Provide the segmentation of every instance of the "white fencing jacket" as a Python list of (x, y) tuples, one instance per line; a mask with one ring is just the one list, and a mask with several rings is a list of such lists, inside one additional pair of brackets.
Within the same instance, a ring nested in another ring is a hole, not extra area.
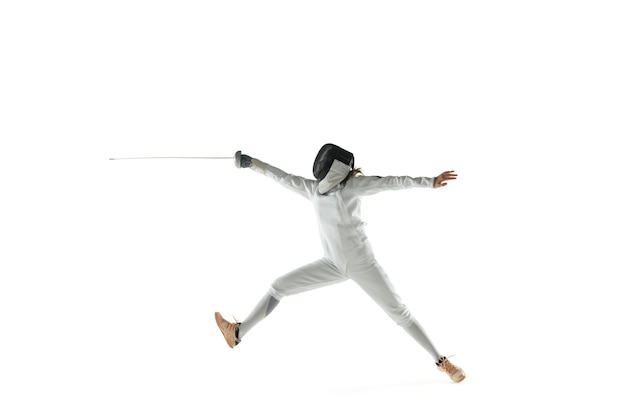
[(384, 177), (372, 176), (356, 176), (349, 179), (345, 184), (337, 186), (326, 194), (322, 194), (318, 192), (319, 181), (289, 174), (257, 159), (252, 158), (251, 169), (272, 179), (287, 188), (310, 200), (313, 204), (317, 217), (319, 230), (325, 257), (332, 261), (339, 269), (345, 271), (351, 259), (365, 257), (373, 257), (373, 253), (364, 230), (364, 224), (360, 216), (360, 197), (370, 195), (389, 190), (398, 190), (417, 187), (426, 188), (433, 188), (434, 177), (388, 176)]

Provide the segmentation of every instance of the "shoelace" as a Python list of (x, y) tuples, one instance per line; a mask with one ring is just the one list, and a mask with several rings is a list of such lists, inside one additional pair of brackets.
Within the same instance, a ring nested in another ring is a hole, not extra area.
[(455, 356), (455, 354), (448, 356), (442, 356), (436, 363), (437, 366), (441, 365), (441, 363), (447, 359), (448, 359)]
[[(460, 368), (453, 364), (449, 361), (449, 357), (443, 357), (440, 362), (437, 366), (444, 370), (447, 374), (452, 374), (459, 370), (459, 369)], [(451, 355), (450, 357), (454, 356), (455, 355)]]
[(458, 368), (449, 361), (448, 360), (444, 360), (440, 366), (445, 372), (450, 374), (456, 372), (456, 371)]

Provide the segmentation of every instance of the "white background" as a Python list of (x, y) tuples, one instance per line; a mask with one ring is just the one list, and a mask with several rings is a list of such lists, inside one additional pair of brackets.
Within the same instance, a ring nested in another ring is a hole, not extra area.
[[(4, 416), (68, 416), (363, 415), (560, 415), (571, 413), (623, 416), (623, 367), (624, 187), (621, 176), (626, 108), (625, 14), (619, 1), (433, 2), (357, 1), (122, 1), (5, 1), (0, 7), (0, 211), (0, 414)], [(468, 379), (457, 386), (436, 370), (430, 357), (350, 282), (287, 299), (234, 350), (229, 350), (213, 321), (214, 310), (243, 319), (275, 277), (322, 256), (310, 203), (248, 170), (237, 170), (230, 161), (175, 160), (109, 161), (110, 157), (153, 156), (229, 156), (239, 149), (294, 174), (311, 177), (311, 164), (320, 146), (329, 141), (351, 150), (366, 174), (432, 176), (453, 168), (460, 176), (446, 188), (383, 193), (364, 199), (363, 215), (377, 257), (434, 343), (467, 371)]]

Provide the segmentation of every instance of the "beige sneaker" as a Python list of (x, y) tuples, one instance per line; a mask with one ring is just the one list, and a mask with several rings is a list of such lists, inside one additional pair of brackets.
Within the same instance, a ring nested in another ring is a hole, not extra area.
[(215, 312), (215, 318), (216, 322), (224, 337), (229, 347), (233, 348), (241, 341), (238, 337), (238, 333), (239, 323), (232, 323), (224, 319), (219, 312)]
[(463, 370), (459, 367), (453, 364), (446, 357), (442, 357), (437, 364), (437, 368), (441, 371), (446, 373), (454, 382), (460, 382), (464, 380), (466, 376)]

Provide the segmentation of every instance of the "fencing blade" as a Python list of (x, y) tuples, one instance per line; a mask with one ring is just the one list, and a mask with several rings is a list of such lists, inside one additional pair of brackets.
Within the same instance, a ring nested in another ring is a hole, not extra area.
[(137, 160), (160, 159), (192, 159), (215, 160), (232, 160), (237, 168), (241, 168), (241, 152), (239, 149), (234, 156), (152, 156), (130, 157), (113, 158), (109, 158), (109, 160)]
[(231, 160), (235, 158), (234, 156), (224, 157), (201, 157), (179, 156), (152, 156), (148, 157), (129, 157), (113, 158), (109, 158), (109, 160), (129, 160), (152, 159), (201, 159), (218, 160), (227, 159)]

